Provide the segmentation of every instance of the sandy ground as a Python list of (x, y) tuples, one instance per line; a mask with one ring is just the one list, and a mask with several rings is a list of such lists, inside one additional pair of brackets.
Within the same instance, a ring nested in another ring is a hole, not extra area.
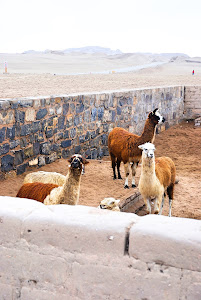
[[(7, 56), (0, 53), (0, 99), (23, 97), (45, 96), (70, 94), (75, 93), (82, 93), (115, 90), (130, 89), (147, 87), (185, 85), (201, 85), (201, 59), (197, 58), (191, 59), (191, 62), (186, 62), (186, 58), (179, 59), (172, 62), (168, 59), (163, 57), (155, 58), (152, 56), (134, 55), (106, 56), (85, 54), (81, 55), (75, 54), (70, 56), (54, 55), (13, 55)], [(137, 71), (117, 73), (112, 73), (112, 70), (123, 68), (128, 68), (132, 66), (146, 65), (157, 61), (164, 64), (154, 67), (141, 69)], [(8, 74), (3, 74), (4, 70), (4, 60), (8, 60)], [(92, 72), (103, 72), (108, 70), (109, 74), (95, 74)], [(64, 75), (83, 72), (87, 73), (83, 75)], [(191, 76), (193, 68), (195, 71), (195, 75)]]
[[(162, 156), (166, 155), (172, 158), (176, 164), (178, 183), (175, 187), (175, 197), (172, 210), (172, 215), (178, 217), (201, 219), (201, 157), (200, 153), (201, 137), (201, 128), (194, 128), (194, 123), (183, 123), (172, 127), (156, 136), (155, 144), (156, 146), (156, 156)], [(109, 157), (106, 157), (102, 160), (90, 160), (90, 163), (86, 167), (86, 173), (82, 177), (81, 182), (80, 199), (79, 204), (93, 206), (98, 206), (101, 200), (105, 197), (114, 197), (123, 201), (137, 191), (137, 188), (124, 189), (124, 180), (113, 180), (112, 175), (113, 174)], [(8, 179), (0, 183), (0, 195), (15, 196), (23, 181), (23, 179), (27, 173), (25, 173), (17, 177)], [(63, 159), (58, 160), (58, 161), (40, 168), (40, 170), (51, 171), (55, 171), (65, 175), (66, 171), (67, 161)], [(164, 215), (168, 215), (168, 200), (166, 199), (163, 212)], [(136, 183), (138, 184), (141, 166), (137, 168)], [(123, 164), (121, 164), (121, 169), (122, 177), (125, 178)], [(129, 183), (131, 186), (131, 176), (129, 179)]]

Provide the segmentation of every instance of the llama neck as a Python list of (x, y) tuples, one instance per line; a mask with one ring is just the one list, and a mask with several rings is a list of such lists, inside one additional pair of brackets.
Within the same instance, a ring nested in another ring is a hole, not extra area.
[(156, 126), (150, 119), (147, 119), (145, 123), (144, 129), (140, 137), (139, 138), (139, 144), (142, 144), (146, 142), (150, 142), (153, 143), (155, 138), (155, 134)]
[(150, 159), (148, 158), (142, 157), (142, 168), (141, 172), (142, 176), (149, 178), (153, 178), (152, 179), (156, 176), (155, 169), (155, 158)]
[(69, 166), (69, 171), (66, 177), (66, 178), (65, 182), (63, 186), (63, 202), (64, 204), (75, 205), (78, 203), (79, 199), (80, 186), (81, 176), (81, 170), (79, 169), (74, 169), (70, 167)]

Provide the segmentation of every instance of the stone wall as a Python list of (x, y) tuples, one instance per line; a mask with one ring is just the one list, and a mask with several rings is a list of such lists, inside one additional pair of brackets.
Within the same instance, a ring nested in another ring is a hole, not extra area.
[(185, 87), (185, 95), (184, 100), (185, 114), (186, 118), (190, 119), (194, 119), (201, 116), (201, 86), (188, 86), (190, 87)]
[(85, 206), (73, 206), (63, 205), (47, 206), (33, 200), (12, 198), (13, 197), (0, 197), (0, 299), (11, 300), (64, 300), (68, 299), (79, 300), (118, 300), (146, 300), (200, 300), (201, 292), (201, 221), (197, 220), (151, 215), (142, 217), (129, 213), (107, 211)]
[(166, 124), (157, 128), (158, 131), (164, 130), (170, 126), (177, 123), (183, 119), (184, 103), (184, 88), (180, 86), (175, 87), (169, 87), (149, 89), (137, 89), (130, 91), (78, 95), (38, 98), (10, 99), (0, 99), (0, 155), (1, 169), (0, 178), (4, 179), (7, 174), (21, 174), (27, 170), (31, 165), (41, 166), (52, 162), (61, 157), (66, 158), (75, 153), (79, 153), (84, 154), (87, 158), (92, 159), (100, 158), (108, 154), (107, 141), (110, 130), (117, 126), (123, 127), (134, 133), (141, 134), (146, 119), (149, 112), (155, 108), (158, 107), (166, 119)]

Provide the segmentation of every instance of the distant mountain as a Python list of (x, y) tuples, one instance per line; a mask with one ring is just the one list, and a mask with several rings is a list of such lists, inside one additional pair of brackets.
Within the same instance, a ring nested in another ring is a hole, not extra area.
[(25, 51), (21, 54), (33, 54), (44, 53), (42, 51), (28, 50), (26, 51)]
[(174, 57), (182, 57), (189, 58), (189, 56), (187, 54), (183, 53), (161, 53), (156, 55), (165, 56), (169, 58)]
[(87, 47), (75, 48), (69, 48), (62, 51), (65, 53), (70, 53), (75, 52), (91, 54), (96, 53), (101, 53), (109, 55), (123, 54), (121, 53), (123, 52), (118, 49), (116, 50), (109, 49), (111, 48), (107, 48), (96, 46), (85, 46)]
[(183, 58), (187, 59), (190, 57), (186, 54), (182, 53), (159, 53), (141, 52), (125, 53), (118, 49), (114, 50), (108, 48), (97, 46), (85, 46), (87, 47), (73, 48), (68, 48), (64, 50), (55, 50), (47, 49), (44, 51), (38, 51), (32, 50), (24, 51), (23, 54), (51, 54), (62, 55), (71, 53), (90, 54), (97, 54), (116, 55), (120, 55), (120, 59), (122, 54), (126, 57), (133, 56), (133, 55), (152, 56), (156, 58), (161, 57), (162, 57), (166, 59), (175, 60), (179, 58)]

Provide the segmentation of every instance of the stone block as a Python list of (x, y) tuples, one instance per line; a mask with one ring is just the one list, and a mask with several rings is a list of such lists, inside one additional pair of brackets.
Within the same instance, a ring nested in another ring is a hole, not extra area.
[(71, 140), (65, 140), (61, 142), (61, 146), (62, 148), (66, 148), (71, 146)]
[(24, 158), (26, 159), (32, 157), (34, 155), (33, 146), (31, 146), (25, 149), (24, 150)]
[[(32, 282), (39, 286), (40, 286), (47, 282), (54, 283), (55, 287), (60, 285), (64, 285), (67, 278), (67, 274), (70, 273), (71, 265), (65, 261), (65, 259), (58, 257), (57, 258), (53, 255), (46, 255), (40, 254), (35, 251), (32, 252), (27, 249), (26, 245), (19, 251), (18, 249), (0, 248), (0, 255), (5, 258), (1, 263), (1, 273), (3, 277), (5, 273), (8, 278), (8, 283), (13, 282), (19, 282), (22, 277), (30, 283)], [(30, 234), (32, 233), (28, 232)]]
[(38, 133), (40, 134), (36, 134), (35, 137), (35, 141), (38, 142), (43, 142), (44, 141), (44, 137), (43, 133)]
[(43, 119), (47, 114), (48, 112), (46, 108), (38, 110), (38, 112), (36, 114), (36, 119), (39, 120)]
[(26, 170), (29, 165), (29, 163), (24, 163), (26, 164), (23, 164), (17, 167), (17, 172), (16, 170), (17, 175), (23, 174)]
[(149, 216), (142, 217), (138, 223), (131, 228), (130, 239), (129, 254), (137, 259), (146, 262), (153, 262), (168, 266), (174, 266), (178, 268), (196, 271), (201, 271), (201, 235), (198, 233), (200, 229), (200, 221), (198, 220), (177, 218), (169, 218), (164, 216), (148, 215)]
[(15, 138), (15, 127), (14, 126), (10, 128), (8, 127), (7, 126), (6, 133), (6, 138), (12, 140)]
[(29, 214), (37, 207), (39, 207), (44, 204), (42, 204), (33, 200), (14, 198), (15, 197), (0, 196), (0, 227), (1, 225), (0, 235), (1, 245), (6, 246), (7, 244), (7, 246), (11, 245), (12, 248), (14, 243), (15, 244), (20, 241), (21, 229), (21, 224), (24, 218), (26, 218), (28, 214)]
[(38, 165), (38, 158), (36, 158), (31, 160), (28, 162), (29, 167), (30, 166), (34, 166)]
[(56, 115), (60, 115), (62, 112), (62, 106), (57, 106), (56, 105), (55, 110)]
[(45, 157), (44, 156), (40, 156), (39, 158), (38, 156), (38, 166), (41, 167), (45, 165)]
[(71, 139), (75, 138), (76, 134), (76, 128), (72, 128), (71, 130), (70, 128), (70, 137)]
[(5, 154), (9, 152), (10, 148), (10, 145), (7, 143), (0, 146), (0, 156)]
[(90, 111), (88, 110), (84, 112), (84, 120), (85, 122), (89, 122), (90, 120)]
[(66, 115), (68, 113), (69, 109), (69, 103), (64, 103), (63, 106), (63, 115)]
[[(69, 138), (68, 134), (67, 136), (66, 134), (64, 138), (64, 134), (66, 133), (60, 132), (58, 133), (56, 133), (55, 138), (55, 142), (56, 142), (61, 139), (65, 138)], [(68, 132), (68, 131), (67, 130), (67, 132)]]
[(84, 143), (85, 141), (85, 136), (79, 136), (79, 143)]
[(30, 124), (26, 124), (21, 126), (21, 131), (20, 135), (22, 136), (26, 136), (31, 134), (32, 130), (32, 125)]
[(32, 125), (32, 133), (34, 133), (38, 132), (41, 128), (41, 126), (40, 121), (35, 121), (37, 122), (32, 122), (31, 127)]
[(10, 149), (14, 149), (15, 148), (19, 145), (20, 145), (20, 140), (13, 140), (15, 141), (11, 141), (10, 144)]
[(80, 124), (80, 119), (79, 115), (75, 115), (74, 118), (74, 126), (78, 126), (76, 125)]
[(81, 151), (81, 146), (79, 145), (77, 146), (75, 146), (75, 154), (79, 154)]
[(50, 155), (51, 149), (51, 144), (47, 142), (43, 143), (41, 143), (40, 146), (40, 154), (46, 155)]
[(8, 171), (13, 170), (14, 164), (14, 157), (10, 155), (6, 155), (2, 157), (1, 160), (1, 171), (4, 172), (10, 172)]
[(92, 108), (91, 113), (91, 122), (94, 122), (96, 120), (97, 114), (97, 108)]
[(59, 130), (64, 129), (65, 125), (64, 126), (65, 122), (65, 116), (62, 116), (58, 118), (58, 129), (61, 129)]
[(68, 149), (64, 149), (63, 151), (62, 149), (61, 155), (62, 153), (62, 158), (69, 158), (71, 156), (72, 150)]
[(13, 286), (6, 284), (0, 283), (0, 299), (4, 300), (15, 299), (17, 298), (13, 298), (14, 294), (13, 296)]
[(11, 107), (10, 106), (9, 100), (0, 100), (0, 110), (7, 110)]
[(25, 119), (27, 122), (32, 121), (36, 120), (35, 119), (35, 110), (32, 108), (28, 108), (27, 110), (26, 108), (25, 115)]
[(0, 129), (0, 142), (1, 144), (4, 140), (5, 142), (6, 131), (6, 127), (4, 127)]
[(45, 133), (45, 135), (47, 139), (53, 137), (54, 133), (54, 129), (52, 128), (48, 128), (50, 127), (46, 128)]
[(21, 296), (20, 300), (59, 300), (70, 299), (79, 300), (78, 298), (76, 299), (73, 295), (69, 293), (69, 289), (66, 289), (63, 293), (56, 290), (59, 290), (59, 288), (55, 289), (54, 291), (50, 291), (46, 289), (44, 290), (39, 288), (23, 287), (22, 286)]
[(39, 142), (35, 142), (34, 144), (33, 142), (33, 155), (38, 155), (40, 152), (40, 143)]
[(14, 112), (10, 110), (6, 111), (0, 111), (0, 125), (3, 124), (3, 125), (6, 124), (10, 124), (14, 123)]
[(47, 211), (41, 210), (36, 210), (24, 220), (23, 226), (21, 234), (23, 239), (26, 240), (30, 247), (40, 246), (40, 254), (44, 253), (48, 254), (52, 253), (51, 247), (55, 247), (63, 251), (74, 253), (81, 253), (97, 255), (104, 255), (104, 257), (117, 255), (122, 256), (124, 252), (126, 232), (129, 227), (137, 221), (139, 217), (133, 214), (108, 211), (84, 206), (56, 205), (46, 207)]
[(98, 107), (98, 119), (99, 121), (103, 119), (104, 111), (104, 107)]
[(80, 103), (76, 105), (76, 114), (81, 113), (84, 111), (84, 107), (83, 103)]
[(49, 164), (57, 160), (58, 156), (57, 158), (57, 153), (52, 153), (52, 154), (46, 157), (45, 156), (45, 160), (46, 164)]
[(24, 108), (29, 107), (33, 107), (33, 100), (31, 99), (21, 99), (19, 101), (19, 105), (22, 107), (26, 107)]
[(21, 123), (24, 124), (25, 116), (25, 112), (24, 111), (16, 110), (15, 111), (15, 122)]
[(28, 143), (26, 137), (22, 137), (20, 140), (20, 148), (22, 148), (26, 147)]
[(22, 150), (17, 150), (19, 151), (14, 151), (14, 156), (15, 154), (14, 160), (14, 164), (15, 166), (19, 165), (23, 163), (25, 155), (24, 157), (24, 151)]

